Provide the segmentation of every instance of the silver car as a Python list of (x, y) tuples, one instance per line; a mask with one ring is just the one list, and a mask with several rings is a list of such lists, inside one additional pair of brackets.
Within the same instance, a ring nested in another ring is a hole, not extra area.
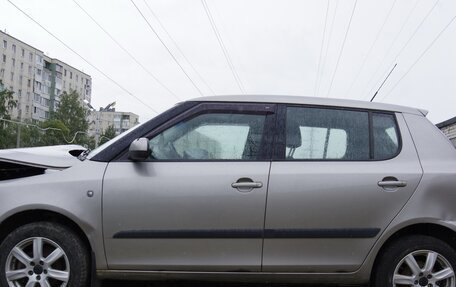
[(200, 98), (184, 102), (89, 153), (78, 146), (63, 146), (0, 151), (0, 216), (0, 285), (12, 287), (49, 286), (88, 287), (96, 278), (183, 279), (351, 284), (370, 284), (377, 287), (400, 286), (456, 287), (456, 151), (440, 131), (425, 117), (426, 110), (376, 103), (330, 99), (276, 96), (224, 96)]

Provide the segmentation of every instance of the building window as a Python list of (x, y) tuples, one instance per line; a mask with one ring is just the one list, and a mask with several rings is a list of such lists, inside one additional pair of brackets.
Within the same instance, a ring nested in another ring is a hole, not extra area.
[(41, 56), (39, 55), (37, 55), (36, 60), (37, 65), (38, 64), (42, 64), (42, 60), (43, 60)]
[(12, 83), (14, 80), (14, 72), (11, 72), (11, 76), (10, 79)]
[(26, 112), (28, 115), (29, 111), (29, 105), (26, 105)]
[(5, 40), (3, 40), (3, 48), (6, 49), (7, 47), (7, 41)]
[(21, 50), (21, 55), (23, 59), (25, 55), (25, 50), (23, 47)]
[(37, 75), (41, 75), (42, 70), (41, 69), (37, 69)]
[(23, 70), (24, 64), (22, 61), (20, 66), (21, 70)]
[(21, 86), (23, 81), (23, 77), (21, 74), (19, 77), (19, 83)]
[(33, 55), (30, 51), (29, 56), (29, 61), (32, 62), (33, 60)]
[(4, 53), (2, 57), (2, 62), (5, 63), (6, 63), (6, 56)]
[(3, 78), (4, 76), (4, 74), (5, 70), (3, 69), (1, 69), (0, 72), (0, 77)]
[(72, 72), (70, 70), (70, 79), (72, 79)]
[(16, 53), (16, 45), (14, 44), (13, 43), (12, 48), (13, 53)]
[(31, 81), (29, 78), (27, 82), (27, 87), (29, 87), (30, 89), (31, 85)]
[(78, 75), (76, 75), (76, 81), (78, 81)]
[(65, 78), (67, 75), (67, 71), (68, 70), (64, 69), (64, 74)]
[(12, 58), (12, 66), (15, 67), (15, 58)]
[(27, 101), (30, 101), (30, 92), (27, 92)]
[(32, 66), (29, 65), (28, 68), (28, 73), (30, 77), (32, 73)]
[(22, 95), (22, 91), (20, 88), (18, 91), (18, 96), (21, 97)]

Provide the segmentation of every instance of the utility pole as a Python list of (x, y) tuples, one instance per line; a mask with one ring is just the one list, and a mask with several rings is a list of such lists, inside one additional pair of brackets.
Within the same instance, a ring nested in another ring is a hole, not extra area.
[(17, 126), (17, 135), (16, 148), (20, 148), (21, 136), (21, 115), (20, 113), (18, 117), (19, 123)]
[(100, 113), (102, 112), (101, 108), (100, 111), (95, 111), (96, 115), (96, 123), (95, 121), (96, 126), (95, 141), (95, 148), (97, 148), (99, 144), (100, 132)]

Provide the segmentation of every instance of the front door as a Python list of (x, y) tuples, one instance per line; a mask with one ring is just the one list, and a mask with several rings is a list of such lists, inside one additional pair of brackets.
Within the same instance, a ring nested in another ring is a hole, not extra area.
[(144, 136), (150, 138), (151, 155), (148, 161), (140, 162), (131, 162), (124, 157), (108, 164), (103, 185), (103, 215), (106, 252), (110, 269), (218, 271), (257, 271), (261, 269), (262, 238), (268, 177), (270, 165), (269, 154), (271, 126), (274, 122), (274, 105), (228, 104), (200, 104), (186, 113), (173, 119), (162, 127)]

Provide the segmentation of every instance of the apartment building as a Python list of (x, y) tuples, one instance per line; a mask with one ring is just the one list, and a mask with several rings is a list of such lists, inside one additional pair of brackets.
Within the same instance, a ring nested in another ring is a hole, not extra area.
[(139, 123), (139, 115), (129, 112), (123, 112), (117, 111), (113, 108), (104, 111), (102, 108), (98, 111), (91, 111), (89, 118), (89, 135), (97, 137), (103, 133), (109, 126), (113, 126), (117, 135), (121, 134)]
[(63, 92), (70, 92), (74, 90), (78, 92), (82, 100), (91, 101), (91, 91), (92, 83), (91, 76), (59, 60), (48, 57), (42, 51), (7, 34), (0, 31), (0, 78), (4, 87), (14, 92), (14, 97), (18, 103), (17, 107), (10, 112), (13, 119), (22, 120), (33, 120), (42, 121), (49, 118), (51, 112), (58, 108), (60, 97)]

